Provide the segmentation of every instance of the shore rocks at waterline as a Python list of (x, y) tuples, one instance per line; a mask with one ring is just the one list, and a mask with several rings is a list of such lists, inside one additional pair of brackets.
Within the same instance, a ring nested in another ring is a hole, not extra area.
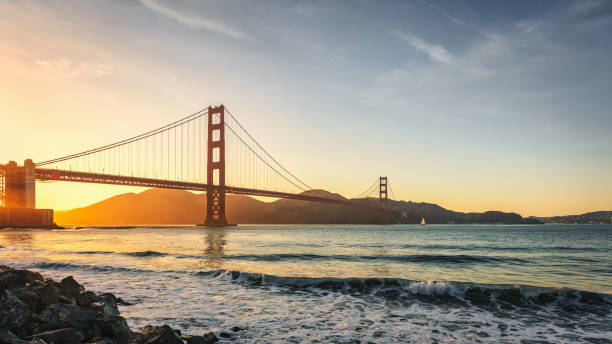
[(132, 343), (137, 344), (191, 344), (214, 343), (219, 340), (212, 332), (202, 336), (181, 336), (181, 332), (168, 326), (147, 326), (137, 331), (132, 331), (123, 317), (121, 317), (117, 305), (127, 303), (111, 293), (97, 294), (87, 290), (70, 276), (63, 279), (59, 283), (51, 279), (46, 279), (39, 273), (0, 266), (0, 344), (59, 344), (86, 343), (109, 344), (115, 343), (122, 344)]

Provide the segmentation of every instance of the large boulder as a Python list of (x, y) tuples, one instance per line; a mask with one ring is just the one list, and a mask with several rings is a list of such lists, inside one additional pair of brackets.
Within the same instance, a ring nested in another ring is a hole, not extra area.
[(31, 312), (29, 307), (14, 294), (10, 290), (6, 289), (1, 291), (0, 292), (0, 329), (7, 329), (19, 334), (20, 330), (31, 320)]
[(64, 327), (71, 327), (76, 329), (83, 333), (85, 340), (99, 335), (99, 330), (96, 325), (97, 312), (94, 310), (77, 306), (71, 304), (57, 303), (50, 306), (45, 311), (41, 313), (40, 318), (41, 324), (39, 328), (42, 330), (53, 330)]
[(106, 317), (96, 320), (97, 325), (99, 328), (102, 336), (107, 337), (113, 340), (118, 343), (124, 344), (125, 343), (131, 342), (132, 338), (133, 338), (132, 333), (128, 326), (126, 321), (123, 317), (119, 316), (114, 316), (112, 317)]
[(47, 280), (43, 283), (38, 283), (34, 286), (31, 289), (38, 294), (45, 308), (46, 307), (59, 302), (60, 291), (55, 282), (51, 280)]
[(99, 301), (101, 302), (96, 302), (92, 303), (88, 306), (89, 308), (97, 311), (99, 316), (104, 317), (112, 317), (117, 316), (119, 315), (119, 311), (116, 305), (116, 304), (103, 301)]
[(43, 279), (42, 275), (39, 273), (26, 270), (7, 270), (0, 273), (0, 290), (4, 289), (25, 287), (28, 284), (34, 281), (38, 280), (42, 281)]
[(185, 336), (181, 337), (186, 341), (187, 344), (212, 344), (218, 341), (220, 341), (219, 340), (213, 332), (210, 332), (202, 336)]
[(69, 297), (71, 296), (75, 297), (79, 295), (84, 289), (84, 287), (77, 282), (76, 282), (72, 276), (69, 276), (63, 279), (62, 279), (60, 283), (59, 282), (59, 287), (62, 294)]
[(183, 341), (177, 333), (168, 325), (162, 326), (148, 326), (141, 328), (138, 332), (144, 336), (144, 343), (149, 344), (183, 344)]
[(32, 313), (38, 313), (42, 311), (43, 307), (43, 303), (39, 295), (33, 291), (28, 288), (21, 288), (17, 289), (11, 290), (15, 296), (16, 296), (23, 302), (27, 305)]
[(93, 292), (89, 291), (84, 291), (75, 297), (76, 301), (79, 306), (86, 307), (95, 302), (98, 302), (102, 300), (102, 298), (98, 296)]
[(44, 340), (48, 344), (77, 344), (82, 342), (84, 338), (83, 334), (79, 331), (73, 328), (63, 328), (65, 329), (60, 329), (39, 333), (32, 337), (37, 338)]

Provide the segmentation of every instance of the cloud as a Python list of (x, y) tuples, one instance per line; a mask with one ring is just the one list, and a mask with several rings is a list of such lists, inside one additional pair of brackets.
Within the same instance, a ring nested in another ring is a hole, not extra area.
[[(591, 78), (597, 77), (589, 67), (601, 63), (593, 56), (592, 63), (578, 64), (581, 52), (553, 45), (542, 35), (524, 35), (523, 25), (518, 26), (507, 34), (491, 34), (476, 41), (463, 52), (450, 57), (444, 50), (436, 49), (427, 53), (437, 61), (448, 61), (444, 63), (430, 63), (418, 61), (408, 61), (403, 65), (377, 75), (363, 95), (365, 105), (385, 108), (394, 112), (412, 116), (443, 120), (451, 118), (525, 118), (529, 116), (571, 116), (584, 110), (578, 109), (585, 104), (578, 101), (568, 102), (564, 100), (576, 98), (579, 91), (575, 85), (591, 85)], [(430, 46), (412, 35), (403, 35), (419, 50), (432, 50)], [(567, 72), (567, 65), (577, 66)]]
[(223, 23), (204, 18), (198, 15), (190, 13), (184, 13), (162, 5), (154, 0), (139, 0), (142, 5), (166, 17), (173, 19), (182, 24), (195, 29), (202, 29), (220, 34), (231, 38), (247, 40), (253, 40), (250, 36), (239, 30), (231, 27)]
[(56, 76), (67, 79), (70, 78), (96, 78), (112, 73), (112, 67), (108, 65), (91, 62), (85, 62), (76, 64), (71, 62), (68, 58), (59, 58), (52, 60), (34, 60), (35, 64)]
[(612, 17), (612, 1), (605, 0), (607, 1), (595, 0), (597, 1), (585, 1), (581, 3), (574, 8), (574, 14), (573, 18), (575, 22), (581, 23), (593, 20), (603, 19), (607, 17)]
[(403, 32), (403, 31), (396, 30), (391, 32), (410, 45), (418, 51), (426, 54), (432, 59), (438, 62), (442, 62), (444, 63), (449, 62), (453, 59), (451, 55), (443, 46), (427, 43), (422, 39), (412, 34)]

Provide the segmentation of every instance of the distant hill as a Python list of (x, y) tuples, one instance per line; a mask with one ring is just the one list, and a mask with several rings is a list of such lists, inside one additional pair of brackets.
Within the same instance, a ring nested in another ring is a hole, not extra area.
[[(129, 193), (118, 195), (88, 206), (67, 211), (55, 211), (55, 222), (61, 225), (137, 225), (168, 224), (194, 224), (203, 222), (205, 211), (205, 194), (196, 194), (182, 190), (151, 189), (138, 193)], [(378, 212), (345, 206), (287, 199), (282, 199), (271, 202), (263, 202), (248, 196), (238, 195), (228, 195), (226, 201), (228, 221), (232, 223), (267, 224), (362, 224), (378, 222)], [(398, 201), (390, 201), (388, 206), (399, 211), (390, 214), (390, 223), (419, 223), (423, 216), (428, 223), (494, 223), (517, 224), (526, 221), (519, 214), (490, 211), (482, 213), (462, 213), (445, 209), (435, 204)], [(309, 190), (306, 194), (343, 199), (345, 197), (322, 190)], [(369, 198), (358, 201), (377, 204), (379, 199)]]
[(546, 223), (555, 223), (578, 224), (608, 224), (612, 223), (612, 211), (598, 211), (596, 212), (591, 212), (578, 215), (555, 216), (553, 217), (536, 217), (536, 219)]

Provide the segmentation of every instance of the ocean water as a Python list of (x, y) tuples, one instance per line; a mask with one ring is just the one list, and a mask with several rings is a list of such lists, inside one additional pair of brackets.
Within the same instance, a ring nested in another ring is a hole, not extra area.
[[(612, 343), (612, 225), (545, 225), (511, 226), (499, 225), (357, 226), (353, 225), (245, 226), (224, 228), (168, 227), (118, 228), (88, 228), (52, 231), (34, 230), (0, 230), (0, 264), (35, 270), (57, 279), (72, 275), (90, 290), (114, 293), (132, 304), (119, 309), (135, 329), (150, 324), (168, 324), (190, 334), (202, 334), (210, 331), (231, 333), (221, 342), (264, 343), (456, 343)], [(244, 329), (237, 332), (229, 331), (234, 325)]]

